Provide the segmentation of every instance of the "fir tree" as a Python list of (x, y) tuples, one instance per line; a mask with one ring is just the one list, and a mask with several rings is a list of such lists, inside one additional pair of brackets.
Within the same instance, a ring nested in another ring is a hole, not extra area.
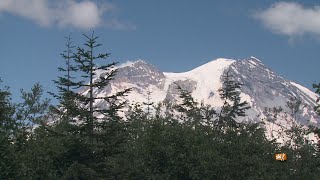
[(245, 116), (245, 111), (250, 108), (245, 100), (241, 102), (241, 100), (240, 96), (241, 92), (240, 89), (242, 85), (242, 84), (236, 81), (234, 75), (230, 74), (230, 70), (226, 70), (222, 77), (222, 88), (219, 89), (221, 99), (224, 101), (223, 106), (222, 106), (219, 114), (218, 115), (218, 126), (225, 125), (235, 128), (237, 123), (236, 124), (235, 118), (239, 116)]
[[(315, 111), (320, 115), (320, 97), (318, 97), (319, 98), (315, 101), (319, 104), (315, 107)], [(313, 88), (316, 88), (316, 91), (315, 91), (319, 96), (320, 94), (320, 83), (318, 84), (313, 84)]]
[(142, 104), (147, 106), (147, 120), (151, 114), (150, 115), (151, 111), (150, 113), (152, 105), (154, 105), (154, 102), (151, 102), (151, 92), (148, 88), (147, 91), (147, 102), (142, 102), (144, 103)]
[[(13, 144), (15, 137), (17, 128), (17, 124), (13, 117), (15, 110), (15, 109), (14, 105), (10, 102), (11, 98), (11, 94), (8, 87), (3, 88), (5, 89), (0, 88), (0, 157), (1, 161), (0, 166), (0, 179), (7, 179), (14, 178), (16, 174), (16, 171), (18, 167), (18, 163), (15, 157), (15, 153), (14, 151)], [(0, 79), (0, 83), (2, 82)]]
[(209, 105), (205, 106), (203, 102), (199, 103), (195, 101), (190, 92), (186, 91), (187, 90), (182, 89), (182, 87), (177, 84), (176, 84), (178, 90), (180, 94), (179, 97), (182, 99), (182, 103), (175, 106), (175, 109), (183, 115), (186, 115), (184, 116), (179, 117), (186, 122), (183, 123), (193, 126), (191, 127), (198, 127), (207, 124), (211, 124), (211, 122), (215, 119), (213, 119), (216, 114), (215, 110), (210, 106)]
[[(67, 92), (69, 96), (62, 96), (68, 111), (70, 118), (76, 122), (73, 129), (69, 126), (71, 133), (77, 135), (70, 137), (78, 144), (73, 144), (79, 148), (70, 147), (72, 152), (69, 157), (73, 160), (68, 169), (68, 174), (72, 177), (76, 177), (74, 173), (84, 175), (80, 177), (100, 178), (113, 177), (117, 176), (117, 156), (121, 151), (121, 146), (125, 141), (127, 135), (125, 131), (125, 124), (118, 115), (119, 110), (127, 103), (122, 98), (131, 90), (127, 89), (108, 96), (101, 96), (97, 97), (94, 93), (94, 91), (105, 88), (115, 76), (116, 72), (115, 67), (116, 63), (110, 63), (102, 66), (98, 66), (98, 61), (107, 59), (110, 53), (99, 53), (97, 49), (103, 45), (97, 42), (98, 39), (93, 32), (91, 36), (84, 35), (86, 40), (83, 47), (78, 47), (72, 57), (74, 61), (74, 66), (77, 71), (77, 78), (59, 78), (63, 81), (60, 85), (64, 86), (62, 93)], [(97, 106), (93, 105), (97, 101), (105, 103), (106, 107)], [(90, 176), (89, 172), (93, 172), (94, 176)], [(67, 130), (65, 126), (61, 129)], [(77, 172), (82, 170), (87, 172)], [(79, 169), (76, 167), (82, 167)], [(70, 97), (70, 99), (65, 98)]]
[(16, 173), (19, 179), (26, 177), (33, 177), (35, 173), (36, 175), (38, 170), (43, 172), (37, 176), (40, 177), (48, 177), (44, 175), (50, 172), (46, 172), (46, 170), (44, 170), (50, 166), (50, 161), (45, 161), (50, 159), (48, 154), (44, 150), (38, 147), (42, 147), (41, 141), (37, 141), (43, 137), (38, 135), (38, 131), (43, 129), (43, 125), (47, 124), (48, 120), (48, 116), (47, 115), (50, 104), (50, 99), (42, 99), (43, 91), (42, 86), (37, 82), (31, 89), (31, 91), (27, 91), (21, 90), (21, 97), (23, 101), (16, 105), (15, 119), (18, 124), (18, 129), (14, 141), (15, 152), (17, 157), (19, 160), (19, 167)]
[[(102, 45), (97, 42), (98, 37), (94, 36), (94, 32), (90, 37), (86, 35), (83, 36), (86, 38), (85, 48), (77, 47), (77, 53), (75, 53), (75, 61), (77, 65), (78, 70), (82, 73), (83, 80), (70, 82), (71, 86), (76, 89), (83, 89), (88, 90), (88, 95), (83, 95), (79, 93), (73, 93), (72, 95), (80, 105), (78, 112), (80, 118), (85, 121), (86, 129), (90, 135), (93, 135), (95, 127), (95, 126), (99, 124), (98, 119), (95, 115), (101, 114), (104, 115), (104, 119), (113, 118), (113, 119), (118, 118), (117, 115), (118, 110), (121, 109), (126, 102), (119, 99), (119, 98), (124, 96), (131, 90), (127, 89), (110, 96), (102, 97), (97, 97), (93, 94), (94, 89), (101, 89), (107, 86), (114, 77), (116, 73), (116, 69), (114, 68), (116, 64), (115, 62), (106, 65), (98, 66), (96, 61), (99, 60), (108, 58), (110, 54), (108, 53), (97, 53), (95, 50)], [(105, 101), (108, 105), (108, 108), (102, 109), (94, 106), (94, 102), (97, 100)], [(96, 71), (102, 71), (104, 72), (97, 77)], [(90, 82), (87, 84), (84, 82)]]
[[(312, 132), (316, 134), (318, 136), (318, 140), (317, 144), (318, 142), (317, 152), (320, 153), (320, 128), (318, 127), (311, 126), (310, 128)], [(320, 115), (320, 96), (317, 98), (316, 103), (318, 104), (314, 107), (314, 111), (319, 115)], [(314, 87), (316, 89), (315, 94), (316, 92), (319, 96), (320, 95), (320, 87), (320, 83), (318, 84), (313, 84), (313, 89)]]
[[(11, 98), (11, 94), (8, 87), (3, 88), (5, 89), (0, 89), (0, 134), (4, 137), (8, 138), (13, 137), (14, 129), (17, 128), (17, 124), (13, 117), (13, 116), (15, 112), (15, 106), (10, 102)], [(0, 83), (2, 82), (0, 78)]]
[(43, 92), (43, 88), (42, 87), (39, 83), (37, 83), (32, 87), (30, 92), (27, 92), (23, 90), (21, 90), (21, 97), (23, 101), (23, 102), (18, 104), (17, 108), (16, 117), (22, 127), (27, 128), (31, 128), (30, 130), (36, 126), (44, 122), (45, 121), (46, 113), (48, 112), (48, 108), (50, 105), (50, 100), (46, 98), (47, 99), (42, 99)]
[[(65, 43), (66, 49), (63, 53), (60, 54), (62, 58), (65, 62), (65, 67), (59, 67), (58, 69), (59, 71), (64, 73), (63, 76), (59, 76), (57, 80), (53, 80), (53, 81), (57, 86), (59, 93), (57, 94), (50, 92), (48, 93), (50, 94), (54, 97), (59, 100), (59, 104), (60, 103), (58, 107), (51, 107), (53, 111), (59, 115), (61, 119), (66, 119), (68, 122), (72, 120), (70, 117), (70, 112), (71, 114), (72, 110), (76, 109), (77, 104), (75, 104), (73, 96), (72, 97), (73, 93), (71, 88), (72, 80), (74, 80), (76, 71), (77, 73), (77, 69), (74, 65), (74, 49), (75, 47), (72, 42), (71, 34), (67, 37), (65, 37), (66, 41), (66, 45)], [(73, 75), (71, 74), (74, 73)]]

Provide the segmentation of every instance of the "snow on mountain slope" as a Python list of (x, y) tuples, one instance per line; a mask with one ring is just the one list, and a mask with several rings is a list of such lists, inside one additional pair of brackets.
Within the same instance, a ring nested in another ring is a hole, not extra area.
[[(291, 98), (295, 97), (302, 100), (303, 104), (297, 117), (297, 121), (305, 125), (312, 124), (320, 124), (319, 118), (313, 110), (317, 95), (306, 88), (291, 81), (285, 79), (278, 75), (265, 65), (258, 58), (251, 57), (243, 60), (236, 60), (219, 58), (187, 72), (177, 73), (162, 72), (152, 65), (142, 60), (134, 62), (129, 62), (116, 67), (118, 72), (115, 78), (108, 86), (100, 90), (95, 88), (94, 95), (101, 96), (109, 95), (127, 88), (132, 88), (132, 92), (126, 98), (130, 103), (139, 102), (147, 102), (148, 92), (150, 92), (150, 100), (155, 103), (164, 101), (179, 102), (179, 93), (177, 89), (177, 84), (187, 91), (191, 92), (193, 96), (198, 102), (202, 101), (206, 104), (210, 104), (214, 107), (220, 107), (222, 104), (219, 94), (218, 89), (222, 86), (221, 81), (221, 77), (226, 70), (230, 71), (239, 82), (243, 84), (241, 91), (241, 98), (249, 103), (251, 109), (247, 111), (247, 117), (239, 120), (247, 120), (260, 121), (265, 115), (264, 111), (265, 107), (271, 108), (281, 106), (285, 111), (290, 112), (285, 103)], [(104, 106), (103, 102), (96, 102), (96, 106)], [(105, 74), (102, 71), (97, 73), (97, 76)]]
[(304, 87), (301, 85), (294, 82), (290, 82), (290, 83), (298, 88), (305, 93), (305, 94), (313, 99), (317, 99), (317, 94)]
[(190, 71), (182, 73), (164, 73), (166, 78), (166, 82), (165, 89), (174, 82), (189, 80), (196, 81), (197, 85), (196, 89), (192, 92), (193, 98), (199, 102), (203, 100), (205, 104), (209, 104), (217, 106), (221, 106), (222, 102), (218, 94), (219, 93), (215, 93), (210, 98), (210, 92), (218, 92), (218, 90), (221, 86), (220, 78), (222, 75), (225, 69), (227, 69), (235, 60), (228, 59), (224, 59), (220, 58), (203, 65)]

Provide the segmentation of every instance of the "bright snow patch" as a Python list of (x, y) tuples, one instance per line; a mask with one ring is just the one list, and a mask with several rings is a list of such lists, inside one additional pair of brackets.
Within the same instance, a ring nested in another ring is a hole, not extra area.
[(255, 60), (259, 62), (261, 62), (259, 59), (253, 56), (250, 57), (250, 58)]
[(135, 63), (142, 62), (146, 62), (143, 60), (139, 59), (136, 61), (127, 61), (116, 66), (117, 68), (121, 68), (129, 66), (129, 67), (134, 65)]
[(207, 97), (209, 96), (210, 92), (217, 92), (221, 87), (220, 77), (221, 77), (225, 69), (227, 69), (231, 64), (235, 62), (235, 61), (236, 60), (219, 58), (213, 61), (207, 63), (199, 67), (187, 72), (179, 73), (164, 73), (165, 77), (166, 75), (167, 81), (165, 87), (167, 88), (169, 84), (170, 84), (175, 81), (182, 80), (186, 80), (188, 79), (197, 82), (197, 86), (195, 91), (192, 94), (195, 99), (200, 102), (202, 99), (207, 104), (218, 105), (218, 106), (222, 104), (222, 102), (218, 94), (218, 93), (212, 98), (214, 99), (208, 99)]
[(250, 63), (252, 63), (252, 64), (257, 66), (256, 62), (255, 62), (251, 60), (250, 59)]
[(299, 89), (304, 93), (310, 97), (314, 100), (318, 99), (317, 98), (317, 94), (302, 86), (294, 82), (290, 82), (291, 84), (295, 86)]

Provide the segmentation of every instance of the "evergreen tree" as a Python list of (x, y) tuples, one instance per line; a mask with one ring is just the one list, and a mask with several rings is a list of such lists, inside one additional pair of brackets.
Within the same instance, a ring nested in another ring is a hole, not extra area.
[[(279, 166), (275, 163), (275, 167), (280, 168), (281, 173), (277, 172), (278, 177), (289, 177), (301, 179), (315, 179), (319, 175), (320, 169), (316, 167), (319, 165), (318, 154), (315, 145), (310, 142), (307, 137), (309, 132), (305, 126), (299, 124), (299, 117), (301, 109), (304, 107), (301, 100), (296, 98), (297, 97), (292, 97), (286, 102), (286, 106), (289, 111), (286, 113), (282, 107), (276, 108), (265, 108), (269, 111), (265, 111), (268, 119), (271, 119), (272, 125), (275, 124), (278, 128), (278, 138), (283, 138), (284, 142), (282, 144), (276, 143), (277, 139), (273, 138), (270, 142), (273, 143), (274, 147), (272, 151), (275, 153), (287, 153), (288, 159), (285, 164), (285, 166)], [(287, 121), (290, 127), (287, 126), (285, 127), (276, 121), (281, 120), (279, 119)], [(284, 136), (279, 136), (281, 134)]]
[(183, 123), (190, 125), (195, 128), (203, 125), (212, 124), (214, 117), (216, 114), (215, 110), (210, 106), (209, 105), (205, 105), (202, 101), (199, 106), (199, 103), (195, 101), (190, 92), (186, 91), (187, 90), (182, 89), (182, 87), (177, 84), (176, 84), (178, 90), (180, 94), (179, 97), (182, 99), (182, 103), (175, 106), (175, 108), (178, 112), (182, 113), (183, 116), (179, 117), (185, 122)]
[(48, 123), (48, 108), (50, 104), (50, 99), (42, 99), (43, 91), (42, 86), (37, 82), (31, 89), (31, 91), (27, 91), (21, 90), (21, 97), (23, 101), (16, 106), (17, 108), (15, 115), (15, 119), (18, 124), (18, 129), (13, 144), (16, 155), (19, 160), (19, 166), (16, 173), (17, 178), (20, 179), (26, 177), (30, 178), (39, 177), (47, 177), (46, 175), (50, 174), (51, 164), (51, 159), (50, 154), (46, 154), (49, 149), (43, 149), (43, 143), (48, 143), (51, 141), (40, 141), (47, 135), (44, 133), (39, 134), (39, 132), (45, 132), (44, 125)]
[[(83, 80), (77, 81), (70, 81), (69, 83), (73, 88), (87, 90), (88, 93), (85, 95), (78, 93), (73, 93), (72, 95), (79, 104), (80, 105), (77, 113), (81, 116), (78, 117), (85, 121), (86, 129), (88, 134), (93, 135), (94, 131), (99, 123), (97, 120), (98, 119), (96, 115), (100, 114), (104, 115), (104, 119), (113, 118), (117, 118), (117, 111), (123, 107), (126, 102), (119, 99), (119, 97), (125, 96), (129, 91), (129, 89), (122, 91), (110, 96), (106, 97), (96, 97), (94, 94), (94, 89), (101, 89), (107, 86), (114, 77), (116, 73), (116, 69), (114, 67), (117, 63), (110, 63), (106, 65), (98, 66), (96, 63), (97, 60), (105, 59), (109, 57), (109, 53), (98, 53), (94, 50), (102, 45), (97, 42), (98, 37), (94, 36), (94, 32), (90, 37), (86, 35), (83, 36), (86, 38), (85, 48), (78, 47), (77, 52), (74, 56), (76, 64), (78, 69), (82, 74)], [(94, 102), (97, 100), (104, 101), (108, 104), (108, 108), (102, 109), (94, 106)], [(96, 71), (103, 71), (103, 73), (97, 76)], [(84, 82), (90, 82), (87, 84)]]
[[(72, 120), (70, 117), (70, 114), (73, 109), (76, 109), (77, 104), (75, 104), (71, 87), (72, 81), (75, 77), (74, 76), (77, 71), (77, 69), (74, 65), (74, 49), (75, 47), (72, 42), (71, 34), (67, 37), (65, 37), (66, 41), (66, 45), (65, 43), (66, 49), (62, 54), (60, 54), (62, 58), (65, 62), (65, 67), (59, 67), (58, 69), (59, 71), (64, 73), (64, 75), (58, 77), (58, 80), (53, 80), (53, 81), (57, 86), (59, 93), (57, 94), (50, 92), (48, 93), (50, 94), (54, 97), (59, 100), (59, 106), (57, 107), (51, 107), (54, 112), (60, 115), (60, 117), (63, 121), (65, 118), (68, 122)], [(74, 73), (73, 75), (71, 74)]]
[[(319, 104), (320, 101), (320, 97), (318, 97), (318, 99), (316, 101), (318, 104), (315, 108), (315, 110), (320, 116), (320, 102)], [(313, 88), (316, 88), (316, 92), (319, 96), (320, 94), (320, 83), (318, 84), (313, 84)]]
[[(310, 128), (312, 132), (316, 134), (318, 137), (318, 141), (317, 143), (318, 145), (317, 150), (319, 154), (320, 152), (320, 128), (318, 127), (311, 126)], [(319, 96), (316, 101), (317, 105), (314, 108), (315, 112), (319, 115), (320, 115), (320, 96)], [(320, 83), (318, 84), (313, 84), (313, 88), (317, 89), (316, 90), (315, 92), (319, 95), (320, 95)]]
[[(15, 159), (15, 154), (14, 149), (12, 143), (14, 141), (15, 135), (17, 128), (17, 124), (14, 119), (13, 117), (15, 110), (15, 109), (14, 105), (10, 102), (11, 98), (10, 96), (11, 94), (8, 87), (3, 88), (5, 89), (0, 88), (0, 160), (1, 158), (0, 167), (0, 179), (9, 179), (15, 177), (16, 171), (18, 167), (18, 163), (16, 157)], [(2, 82), (0, 79), (0, 83)]]
[[(191, 106), (187, 99), (193, 97), (187, 96), (176, 108), (180, 110), (181, 116), (170, 115), (166, 116), (161, 112), (156, 116), (152, 117), (142, 125), (131, 126), (130, 134), (131, 134), (126, 152), (123, 156), (123, 167), (128, 177), (136, 179), (146, 178), (155, 179), (247, 179), (263, 179), (270, 178), (270, 174), (277, 172), (273, 157), (275, 146), (266, 139), (264, 131), (256, 124), (251, 124), (239, 123), (236, 133), (219, 134), (216, 129), (206, 122), (203, 114), (199, 115), (199, 107)], [(147, 117), (143, 115), (142, 106), (135, 106), (129, 116), (130, 122), (140, 122)], [(183, 120), (195, 119), (200, 116), (198, 127), (197, 125)], [(162, 108), (155, 108), (161, 111)], [(195, 111), (188, 111), (195, 108)], [(179, 119), (182, 117), (186, 119)], [(275, 177), (270, 179), (277, 179)]]
[[(14, 130), (16, 129), (17, 125), (17, 124), (14, 119), (13, 116), (15, 112), (15, 108), (13, 104), (10, 102), (11, 98), (11, 94), (8, 87), (3, 88), (5, 89), (0, 89), (0, 134), (8, 139), (13, 138), (14, 136)], [(0, 78), (0, 83), (2, 82)]]
[[(276, 138), (275, 134), (279, 135), (278, 136), (283, 132), (286, 127), (282, 127), (281, 125), (276, 122), (280, 117), (285, 118), (281, 116), (283, 111), (283, 109), (280, 105), (279, 107), (275, 107), (271, 108), (265, 107), (263, 113), (266, 117), (264, 119), (269, 122), (271, 123), (271, 136), (272, 140), (276, 140)], [(281, 130), (275, 130), (275, 125), (281, 127)], [(264, 121), (263, 124), (265, 124)]]
[(46, 99), (42, 100), (43, 90), (42, 86), (38, 83), (37, 83), (31, 88), (31, 92), (27, 92), (23, 90), (21, 90), (21, 97), (23, 101), (23, 102), (18, 104), (17, 109), (16, 117), (20, 124), (23, 128), (31, 128), (30, 130), (37, 126), (38, 125), (44, 122), (47, 111), (48, 113), (48, 108), (50, 104), (50, 100), (46, 98)]
[(66, 41), (65, 45), (66, 49), (60, 55), (64, 62), (64, 66), (57, 69), (63, 74), (57, 78), (59, 79), (52, 81), (55, 83), (58, 90), (58, 93), (49, 92), (49, 94), (56, 98), (60, 103), (56, 106), (50, 106), (50, 113), (53, 121), (55, 121), (55, 126), (46, 126), (45, 128), (53, 134), (59, 138), (66, 138), (65, 135), (70, 135), (69, 139), (75, 138), (78, 136), (80, 129), (75, 123), (75, 119), (78, 115), (78, 104), (74, 95), (75, 93), (72, 84), (76, 77), (78, 69), (77, 68), (74, 61), (75, 57), (75, 47), (72, 42), (71, 33), (69, 36), (65, 37)]
[(153, 101), (152, 103), (151, 100), (151, 92), (148, 88), (147, 90), (147, 102), (142, 102), (144, 103), (142, 104), (147, 106), (147, 117), (148, 115), (147, 119), (151, 114), (151, 109), (152, 105), (154, 105)]
[[(102, 45), (97, 42), (98, 39), (93, 32), (91, 36), (84, 35), (86, 41), (83, 48), (79, 46), (76, 51), (72, 56), (74, 64), (69, 70), (77, 70), (77, 79), (71, 77), (69, 73), (67, 77), (60, 77), (57, 83), (62, 94), (61, 98), (64, 103), (64, 107), (68, 110), (68, 115), (70, 119), (75, 121), (72, 126), (63, 126), (61, 123), (56, 126), (61, 131), (69, 131), (67, 137), (71, 139), (70, 151), (74, 152), (68, 155), (71, 160), (65, 172), (68, 178), (99, 178), (114, 177), (118, 176), (119, 170), (117, 167), (118, 161), (118, 155), (122, 150), (121, 146), (125, 141), (127, 135), (125, 131), (125, 124), (118, 115), (119, 110), (127, 103), (122, 98), (131, 90), (127, 89), (110, 96), (97, 97), (93, 91), (105, 88), (114, 77), (116, 73), (115, 67), (116, 63), (111, 63), (101, 66), (97, 66), (98, 60), (103, 60), (109, 57), (109, 53), (99, 53), (97, 48)], [(97, 101), (103, 102), (107, 104), (105, 107), (101, 107), (93, 105)], [(67, 60), (71, 56), (65, 55)]]
[(236, 81), (235, 77), (230, 73), (230, 70), (226, 70), (222, 77), (222, 88), (219, 89), (221, 99), (224, 101), (223, 106), (222, 106), (219, 114), (218, 115), (218, 120), (217, 122), (219, 127), (227, 126), (233, 128), (237, 126), (235, 119), (238, 116), (245, 116), (245, 111), (250, 108), (247, 102), (245, 101), (241, 102), (240, 93), (241, 95), (240, 87), (241, 89), (242, 84)]

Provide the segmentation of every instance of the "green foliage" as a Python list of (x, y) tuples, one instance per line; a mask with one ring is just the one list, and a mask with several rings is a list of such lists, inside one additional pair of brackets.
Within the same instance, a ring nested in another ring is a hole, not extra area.
[(17, 165), (16, 158), (14, 153), (12, 144), (15, 133), (17, 127), (17, 123), (15, 122), (13, 118), (14, 110), (14, 105), (10, 102), (11, 98), (10, 97), (11, 93), (10, 93), (8, 88), (6, 86), (4, 89), (0, 88), (0, 179), (8, 179), (15, 176)]
[[(315, 110), (320, 116), (320, 102), (319, 104), (320, 101), (320, 97), (318, 97), (318, 99), (316, 101), (318, 104), (315, 108)], [(317, 89), (316, 90), (316, 92), (319, 96), (320, 94), (320, 83), (318, 84), (313, 84), (313, 88)]]
[(66, 121), (71, 121), (73, 120), (69, 117), (73, 117), (71, 113), (72, 112), (76, 109), (77, 109), (77, 104), (74, 100), (73, 96), (74, 94), (71, 88), (72, 81), (75, 77), (74, 76), (75, 74), (78, 70), (74, 64), (73, 59), (74, 61), (74, 49), (75, 47), (72, 42), (71, 34), (67, 37), (65, 37), (66, 41), (66, 45), (65, 43), (66, 49), (62, 54), (60, 54), (62, 58), (65, 62), (65, 67), (59, 67), (58, 70), (63, 73), (65, 73), (61, 76), (58, 76), (58, 80), (53, 80), (53, 81), (57, 86), (59, 92), (58, 94), (51, 92), (47, 92), (51, 95), (58, 100), (59, 100), (59, 104), (57, 107), (53, 106), (50, 107), (51, 111), (54, 112), (60, 116), (60, 118), (65, 120)]
[(179, 117), (184, 123), (189, 125), (195, 128), (198, 128), (199, 126), (212, 124), (213, 118), (216, 114), (216, 112), (211, 106), (207, 105), (206, 107), (202, 101), (200, 104), (194, 100), (190, 92), (183, 90), (177, 83), (177, 88), (180, 93), (180, 98), (182, 99), (182, 103), (175, 106), (176, 110), (181, 113), (181, 116)]
[[(98, 39), (93, 32), (91, 36), (84, 35), (86, 40), (83, 47), (77, 47), (76, 52), (70, 55), (74, 51), (70, 51), (71, 44), (67, 42), (67, 53), (62, 57), (67, 61), (66, 68), (59, 68), (64, 72), (68, 73), (64, 76), (55, 81), (60, 91), (60, 95), (56, 96), (60, 99), (61, 106), (53, 109), (58, 115), (58, 120), (56, 126), (46, 127), (47, 130), (57, 138), (70, 139), (65, 150), (69, 152), (66, 158), (62, 159), (65, 166), (61, 171), (66, 174), (66, 178), (86, 178), (93, 179), (117, 176), (117, 162), (115, 158), (122, 150), (122, 144), (126, 141), (127, 133), (125, 130), (125, 123), (118, 115), (118, 111), (127, 103), (120, 98), (129, 93), (129, 89), (114, 94), (110, 96), (100, 97), (96, 97), (92, 91), (106, 87), (113, 78), (116, 71), (114, 68), (115, 63), (110, 63), (106, 65), (98, 66), (96, 61), (105, 59), (109, 57), (109, 53), (98, 53), (98, 47), (103, 46), (97, 42)], [(104, 108), (94, 105), (94, 101), (103, 101), (108, 105)], [(71, 72), (76, 76), (82, 78), (71, 78)], [(85, 94), (76, 92), (80, 90), (89, 92)], [(99, 76), (95, 73), (102, 72)], [(98, 119), (98, 115), (104, 117)]]
[[(266, 119), (272, 123), (272, 125), (276, 125), (281, 128), (277, 133), (283, 135), (288, 138), (284, 143), (276, 145), (276, 152), (281, 153), (285, 152), (288, 157), (284, 167), (278, 167), (288, 175), (282, 177), (293, 177), (299, 179), (315, 179), (319, 176), (320, 172), (319, 165), (319, 152), (317, 146), (314, 142), (310, 142), (306, 137), (314, 130), (314, 126), (308, 129), (302, 125), (298, 124), (299, 113), (304, 106), (300, 100), (294, 97), (288, 100), (286, 104), (287, 108), (290, 111), (286, 112), (282, 107), (267, 108), (265, 109)], [(290, 124), (291, 128), (284, 127), (278, 121), (280, 117), (284, 120), (289, 124)], [(274, 137), (271, 138), (275, 141), (277, 139)]]
[(21, 91), (21, 97), (23, 101), (22, 103), (18, 104), (17, 111), (17, 119), (20, 120), (21, 124), (26, 127), (29, 126), (33, 126), (36, 124), (40, 124), (44, 117), (44, 116), (47, 112), (50, 103), (49, 99), (42, 100), (41, 97), (43, 93), (43, 89), (39, 83), (37, 83), (31, 88), (31, 92), (26, 92), (22, 90)]
[[(8, 138), (11, 136), (12, 136), (13, 131), (16, 127), (17, 125), (15, 121), (13, 120), (13, 116), (15, 112), (15, 108), (13, 104), (10, 102), (11, 98), (11, 93), (9, 92), (9, 88), (5, 87), (4, 89), (0, 89), (0, 134)], [(0, 81), (1, 83), (1, 79)]]
[(153, 117), (147, 121), (142, 118), (146, 118), (140, 106), (136, 105), (133, 113), (128, 116), (130, 120), (128, 124), (136, 126), (131, 126), (129, 143), (127, 145), (126, 152), (123, 157), (123, 170), (126, 176), (135, 179), (147, 178), (148, 179), (236, 179), (263, 179), (271, 177), (269, 173), (276, 173), (276, 168), (273, 156), (276, 147), (271, 142), (267, 140), (264, 134), (264, 130), (256, 124), (240, 124), (236, 132), (232, 131), (228, 131), (228, 133), (220, 133), (212, 126), (207, 124), (205, 120), (200, 120), (201, 125), (196, 128), (193, 124), (187, 123), (182, 123), (179, 116), (165, 116)]
[[(111, 120), (120, 119), (117, 116), (117, 111), (123, 107), (126, 102), (119, 99), (121, 97), (125, 96), (129, 91), (129, 89), (117, 93), (108, 97), (97, 97), (93, 94), (94, 88), (100, 89), (106, 87), (115, 75), (116, 71), (114, 67), (117, 63), (110, 63), (105, 65), (99, 66), (96, 63), (97, 60), (103, 60), (109, 57), (110, 53), (97, 53), (96, 50), (99, 47), (103, 45), (97, 42), (98, 38), (93, 32), (91, 36), (84, 35), (86, 41), (83, 48), (78, 46), (76, 53), (74, 53), (73, 57), (75, 65), (80, 74), (80, 76), (84, 78), (81, 80), (68, 80), (68, 85), (74, 89), (81, 89), (88, 90), (87, 94), (83, 95), (79, 93), (71, 91), (66, 91), (69, 93), (69, 97), (72, 97), (72, 102), (75, 102), (70, 110), (70, 113), (77, 118), (82, 120), (84, 128), (91, 137), (94, 133), (95, 129), (100, 129), (105, 127), (105, 121)], [(95, 100), (104, 101), (110, 108), (100, 108), (94, 105)], [(99, 119), (93, 114), (98, 114), (103, 115), (104, 122), (100, 123)], [(102, 71), (104, 72), (97, 77), (96, 71)], [(84, 83), (89, 81), (89, 84)]]
[[(74, 53), (70, 37), (67, 39), (66, 50), (62, 56), (66, 63), (64, 67), (58, 69), (65, 74), (54, 81), (59, 89), (59, 94), (50, 93), (58, 99), (61, 105), (48, 110), (49, 100), (42, 100), (43, 89), (38, 83), (29, 92), (21, 91), (23, 102), (18, 104), (11, 103), (9, 88), (0, 89), (0, 179), (317, 179), (320, 175), (319, 149), (304, 138), (309, 132), (295, 122), (302, 107), (302, 102), (294, 97), (287, 104), (293, 127), (284, 132), (292, 140), (281, 145), (272, 140), (267, 139), (265, 130), (261, 124), (235, 121), (237, 117), (246, 115), (245, 111), (249, 108), (247, 102), (241, 101), (240, 94), (241, 83), (237, 82), (235, 77), (227, 70), (222, 78), (222, 86), (219, 91), (224, 103), (221, 108), (214, 108), (201, 102), (197, 102), (188, 91), (184, 90), (177, 84), (180, 93), (181, 103), (163, 102), (156, 105), (150, 102), (150, 90), (146, 102), (142, 104), (127, 105), (123, 98), (130, 90), (125, 90), (106, 97), (96, 97), (93, 91), (106, 87), (117, 73), (114, 67), (115, 63), (97, 66), (96, 60), (108, 58), (108, 53), (97, 54), (97, 48), (101, 46), (97, 41), (99, 37), (84, 35), (85, 39), (84, 48), (78, 47)], [(276, 123), (284, 111), (281, 107), (264, 109), (269, 122)], [(288, 155), (288, 160), (284, 162), (274, 161), (274, 154), (283, 152)], [(129, 108), (124, 117), (120, 117), (118, 113), (124, 106)], [(106, 107), (95, 106), (94, 101), (105, 101)], [(96, 75), (97, 70), (102, 71), (101, 76)], [(76, 91), (89, 92), (83, 95)], [(97, 115), (105, 115), (99, 119)]]
[(217, 119), (218, 127), (219, 129), (224, 128), (234, 128), (238, 126), (236, 121), (235, 120), (236, 117), (241, 116), (245, 116), (245, 111), (250, 108), (247, 102), (245, 101), (241, 102), (240, 93), (241, 95), (240, 87), (241, 89), (242, 84), (236, 81), (234, 75), (230, 74), (230, 69), (223, 74), (222, 79), (222, 88), (219, 89), (221, 99), (224, 100), (223, 107), (222, 105), (221, 110), (218, 116), (218, 121)]

